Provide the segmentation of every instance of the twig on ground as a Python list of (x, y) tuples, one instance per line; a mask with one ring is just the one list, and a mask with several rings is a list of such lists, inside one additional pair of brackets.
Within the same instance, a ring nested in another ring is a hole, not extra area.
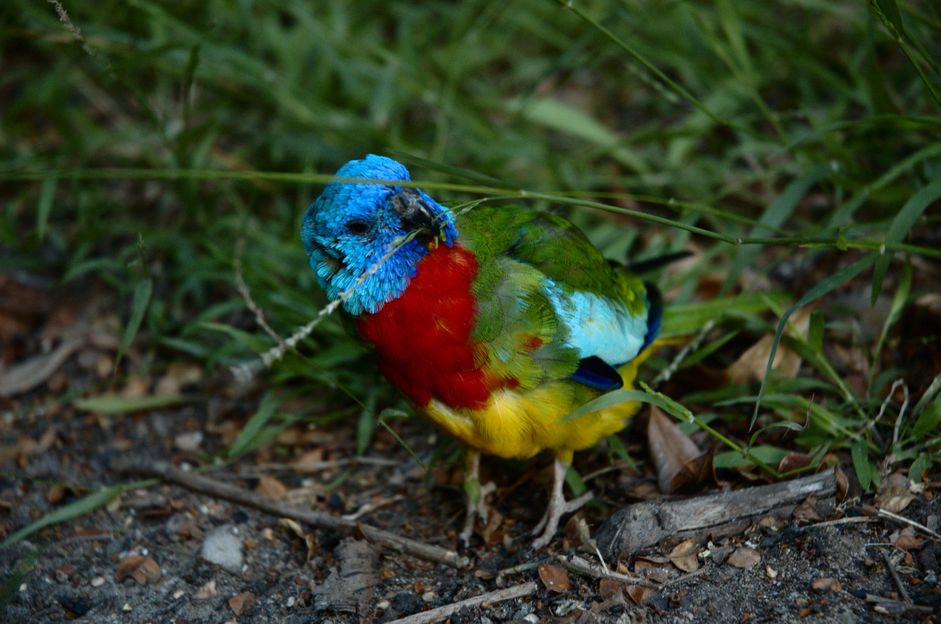
[(523, 572), (536, 569), (545, 562), (544, 558), (536, 561), (530, 561), (505, 568), (498, 571), (496, 575), (496, 582), (498, 585), (502, 583), (505, 576), (514, 575)]
[(393, 551), (402, 552), (426, 560), (461, 569), (468, 566), (469, 560), (453, 551), (434, 546), (352, 520), (326, 513), (307, 510), (279, 503), (244, 489), (181, 470), (165, 462), (146, 462), (138, 460), (122, 460), (114, 463), (114, 467), (120, 472), (157, 477), (188, 489), (257, 509), (276, 516), (290, 518), (318, 528), (326, 529), (349, 535), (361, 535), (371, 542)]
[(395, 495), (393, 497), (375, 502), (362, 505), (358, 510), (352, 513), (344, 515), (343, 518), (354, 521), (365, 515), (383, 507), (391, 505), (404, 500), (405, 497), (400, 495)]
[(276, 472), (290, 472), (296, 474), (307, 474), (319, 472), (324, 470), (352, 465), (368, 465), (389, 467), (401, 465), (401, 461), (382, 458), (364, 456), (345, 459), (306, 463), (282, 463), (274, 462), (258, 464), (244, 469), (241, 474), (251, 476)]
[(907, 524), (923, 532), (936, 540), (941, 541), (941, 534), (937, 533), (926, 526), (908, 518), (880, 508), (872, 508), (864, 505), (863, 510), (869, 513), (874, 513), (879, 516)]
[(394, 620), (387, 624), (430, 624), (444, 620), (465, 608), (487, 604), (491, 604), (528, 596), (536, 592), (538, 588), (537, 584), (533, 581), (519, 585), (498, 590), (440, 607)]
[(566, 568), (574, 572), (598, 579), (604, 578), (619, 581), (631, 585), (636, 585), (656, 589), (661, 589), (663, 585), (643, 578), (604, 570), (600, 566), (582, 558), (577, 556), (557, 555), (556, 560)]
[(884, 562), (895, 584), (899, 591), (899, 593), (905, 603), (912, 604), (912, 601), (897, 572), (889, 554), (883, 551), (882, 556)]
[(806, 529), (813, 529), (836, 525), (862, 523), (868, 523), (876, 521), (876, 519), (868, 516), (850, 516), (841, 518), (809, 524), (801, 528)]

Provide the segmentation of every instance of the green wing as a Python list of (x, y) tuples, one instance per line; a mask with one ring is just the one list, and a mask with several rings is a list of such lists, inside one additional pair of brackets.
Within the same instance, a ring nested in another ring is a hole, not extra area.
[(618, 302), (634, 315), (645, 314), (644, 286), (636, 277), (612, 267), (579, 229), (563, 218), (546, 213), (515, 207), (480, 207), (458, 218), (459, 242), (475, 253), (479, 263), (479, 272), (473, 287), (478, 304), (478, 318), (473, 338), (481, 345), (486, 369), (496, 376), (516, 378), (522, 388), (532, 388), (547, 380), (564, 379), (577, 371), (582, 355), (572, 342), (572, 331), (560, 315), (558, 300), (553, 301), (547, 293), (549, 279), (558, 292), (587, 293)]

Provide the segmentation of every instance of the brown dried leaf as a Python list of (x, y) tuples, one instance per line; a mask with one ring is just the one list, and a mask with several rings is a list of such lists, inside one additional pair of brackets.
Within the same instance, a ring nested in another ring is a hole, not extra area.
[(318, 471), (322, 469), (323, 459), (323, 449), (315, 449), (305, 453), (291, 463), (292, 470), (302, 473), (312, 471)]
[(700, 456), (700, 451), (693, 441), (687, 436), (656, 406), (651, 406), (647, 430), (650, 450), (657, 472), (659, 489), (665, 493), (672, 493), (673, 480), (683, 469), (688, 464)]
[(190, 363), (182, 362), (175, 362), (170, 364), (164, 374), (156, 384), (155, 394), (162, 395), (177, 395), (181, 394), (184, 387), (195, 384), (202, 380), (203, 376), (203, 368)]
[(630, 598), (636, 605), (640, 606), (650, 601), (656, 594), (656, 590), (652, 588), (634, 585), (627, 587), (626, 592)]
[(230, 608), (233, 612), (237, 616), (251, 612), (256, 603), (256, 599), (253, 593), (249, 592), (242, 592), (240, 594), (230, 597), (227, 602)]
[(739, 547), (727, 558), (727, 563), (735, 567), (742, 569), (749, 569), (758, 564), (761, 560), (761, 554), (756, 550), (749, 547)]
[[(484, 542), (489, 546), (495, 546), (501, 542), (506, 532), (506, 527), (503, 527), (503, 515), (499, 513), (496, 508), (492, 507), (488, 510), (487, 517), (487, 524), (482, 528), (481, 535)], [(502, 526), (504, 530), (500, 530)]]
[(777, 470), (782, 473), (803, 468), (810, 464), (811, 460), (810, 456), (804, 453), (793, 451), (784, 456), (779, 463)]
[(896, 535), (894, 541), (895, 546), (903, 550), (909, 551), (914, 550), (919, 550), (925, 545), (925, 539), (922, 538), (914, 534), (914, 531), (910, 526)]
[(821, 592), (838, 592), (842, 591), (842, 586), (839, 580), (831, 577), (825, 577), (823, 578), (819, 578), (812, 581), (811, 586), (814, 591)]
[[(731, 380), (736, 383), (742, 383), (750, 381), (760, 381), (764, 376), (773, 343), (773, 334), (764, 336), (742, 354), (728, 369), (728, 373)], [(784, 376), (792, 378), (796, 376), (800, 368), (801, 360), (797, 354), (782, 343), (777, 348), (772, 368)], [(813, 306), (807, 306), (792, 317), (785, 331), (787, 335), (806, 338)]]
[(578, 512), (570, 517), (566, 523), (563, 530), (563, 546), (566, 551), (578, 548), (582, 548), (593, 551), (596, 546), (595, 542), (591, 537), (590, 530), (582, 513)]
[(606, 578), (602, 578), (599, 582), (598, 591), (604, 600), (623, 600), (624, 592), (625, 588), (624, 584), (617, 580)]
[(836, 466), (834, 472), (836, 483), (836, 499), (841, 502), (845, 500), (848, 494), (849, 484), (848, 478), (841, 468), (840, 466)]
[(568, 573), (563, 567), (550, 564), (544, 564), (538, 567), (538, 575), (546, 588), (552, 592), (561, 593), (568, 592), (571, 588), (571, 584)]
[(810, 523), (822, 521), (822, 518), (816, 508), (817, 498), (813, 495), (806, 498), (800, 505), (796, 506), (792, 514), (793, 519), (798, 523)]
[(256, 488), (256, 493), (275, 500), (279, 500), (283, 498), (287, 492), (287, 488), (282, 482), (275, 478), (270, 476), (261, 476), (258, 485)]
[(151, 558), (138, 555), (129, 555), (122, 560), (118, 565), (116, 570), (115, 577), (119, 583), (128, 577), (132, 578), (139, 584), (153, 584), (159, 581), (162, 575), (160, 566)]
[(911, 502), (915, 500), (915, 496), (911, 491), (911, 483), (907, 477), (899, 473), (894, 473), (884, 480), (874, 500), (875, 505), (880, 508), (893, 513), (899, 513), (907, 507)]
[(702, 484), (709, 482), (715, 483), (714, 459), (716, 448), (717, 447), (713, 446), (704, 453), (688, 462), (683, 466), (678, 474), (674, 476), (671, 482), (671, 493), (677, 493), (695, 489)]
[(676, 567), (685, 572), (690, 573), (699, 569), (700, 565), (698, 559), (698, 545), (691, 540), (685, 540), (674, 547), (668, 556), (670, 560)]

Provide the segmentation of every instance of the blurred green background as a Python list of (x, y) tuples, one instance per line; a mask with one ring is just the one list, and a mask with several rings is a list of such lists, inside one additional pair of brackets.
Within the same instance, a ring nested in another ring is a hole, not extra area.
[[(763, 377), (703, 389), (676, 384), (663, 390), (743, 447), (753, 444), (763, 455), (732, 453), (723, 462), (776, 462), (791, 448), (801, 448), (819, 462), (831, 448), (853, 448), (853, 462), (864, 483), (869, 457), (893, 451), (897, 462), (922, 474), (938, 447), (938, 325), (893, 329), (922, 296), (938, 291), (941, 176), (941, 5), (929, 0), (655, 1), (398, 3), (394, 2), (107, 1), (91, 2), (8, 0), (0, 10), (0, 271), (115, 295), (125, 346), (138, 353), (108, 381), (64, 393), (64, 400), (106, 391), (131, 370), (157, 371), (176, 359), (195, 359), (219, 374), (272, 345), (236, 288), (234, 264), (238, 259), (246, 285), (271, 326), (281, 337), (313, 319), (325, 303), (313, 283), (297, 236), (300, 216), (338, 165), (371, 151), (397, 157), (443, 201), (494, 200), (522, 189), (543, 195), (529, 203), (548, 209), (563, 208), (611, 258), (642, 258), (681, 248), (696, 250), (697, 260), (658, 277), (673, 306), (672, 332), (694, 334), (711, 322), (682, 366), (722, 370), (760, 336), (772, 335), (791, 305), (816, 287), (829, 304), (812, 315), (805, 337), (784, 340), (806, 363), (798, 375), (767, 377), (760, 425), (810, 421), (795, 441), (762, 441), (746, 431)], [(311, 414), (279, 410), (286, 398), (303, 395), (322, 421), (359, 414), (359, 451), (366, 449), (379, 411), (399, 400), (377, 382), (368, 355), (331, 315), (296, 352), (263, 375), (269, 393), (237, 455), (271, 438), (280, 424)], [(900, 433), (892, 431), (902, 400), (879, 412), (890, 383), (905, 378), (912, 394)], [(861, 355), (866, 365), (860, 384), (844, 381), (857, 373), (835, 345)], [(873, 325), (856, 321), (873, 299), (881, 312)]]

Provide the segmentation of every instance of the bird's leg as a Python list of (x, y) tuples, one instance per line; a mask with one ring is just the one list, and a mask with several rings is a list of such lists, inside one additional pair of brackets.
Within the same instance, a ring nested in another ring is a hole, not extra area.
[(563, 493), (564, 480), (568, 465), (556, 457), (553, 467), (553, 482), (547, 509), (543, 517), (532, 532), (532, 535), (540, 535), (533, 542), (533, 550), (539, 550), (547, 545), (552, 539), (558, 528), (559, 522), (563, 514), (570, 513), (578, 510), (593, 498), (592, 492), (587, 492), (575, 499), (566, 502)]
[(459, 538), (460, 543), (463, 547), (467, 546), (474, 531), (476, 518), (480, 518), (482, 523), (486, 524), (489, 512), (489, 508), (486, 502), (486, 497), (497, 489), (493, 481), (481, 485), (479, 478), (479, 471), (480, 455), (477, 451), (469, 450), (466, 453), (467, 464), (464, 481), (464, 488), (467, 508), (465, 523)]

